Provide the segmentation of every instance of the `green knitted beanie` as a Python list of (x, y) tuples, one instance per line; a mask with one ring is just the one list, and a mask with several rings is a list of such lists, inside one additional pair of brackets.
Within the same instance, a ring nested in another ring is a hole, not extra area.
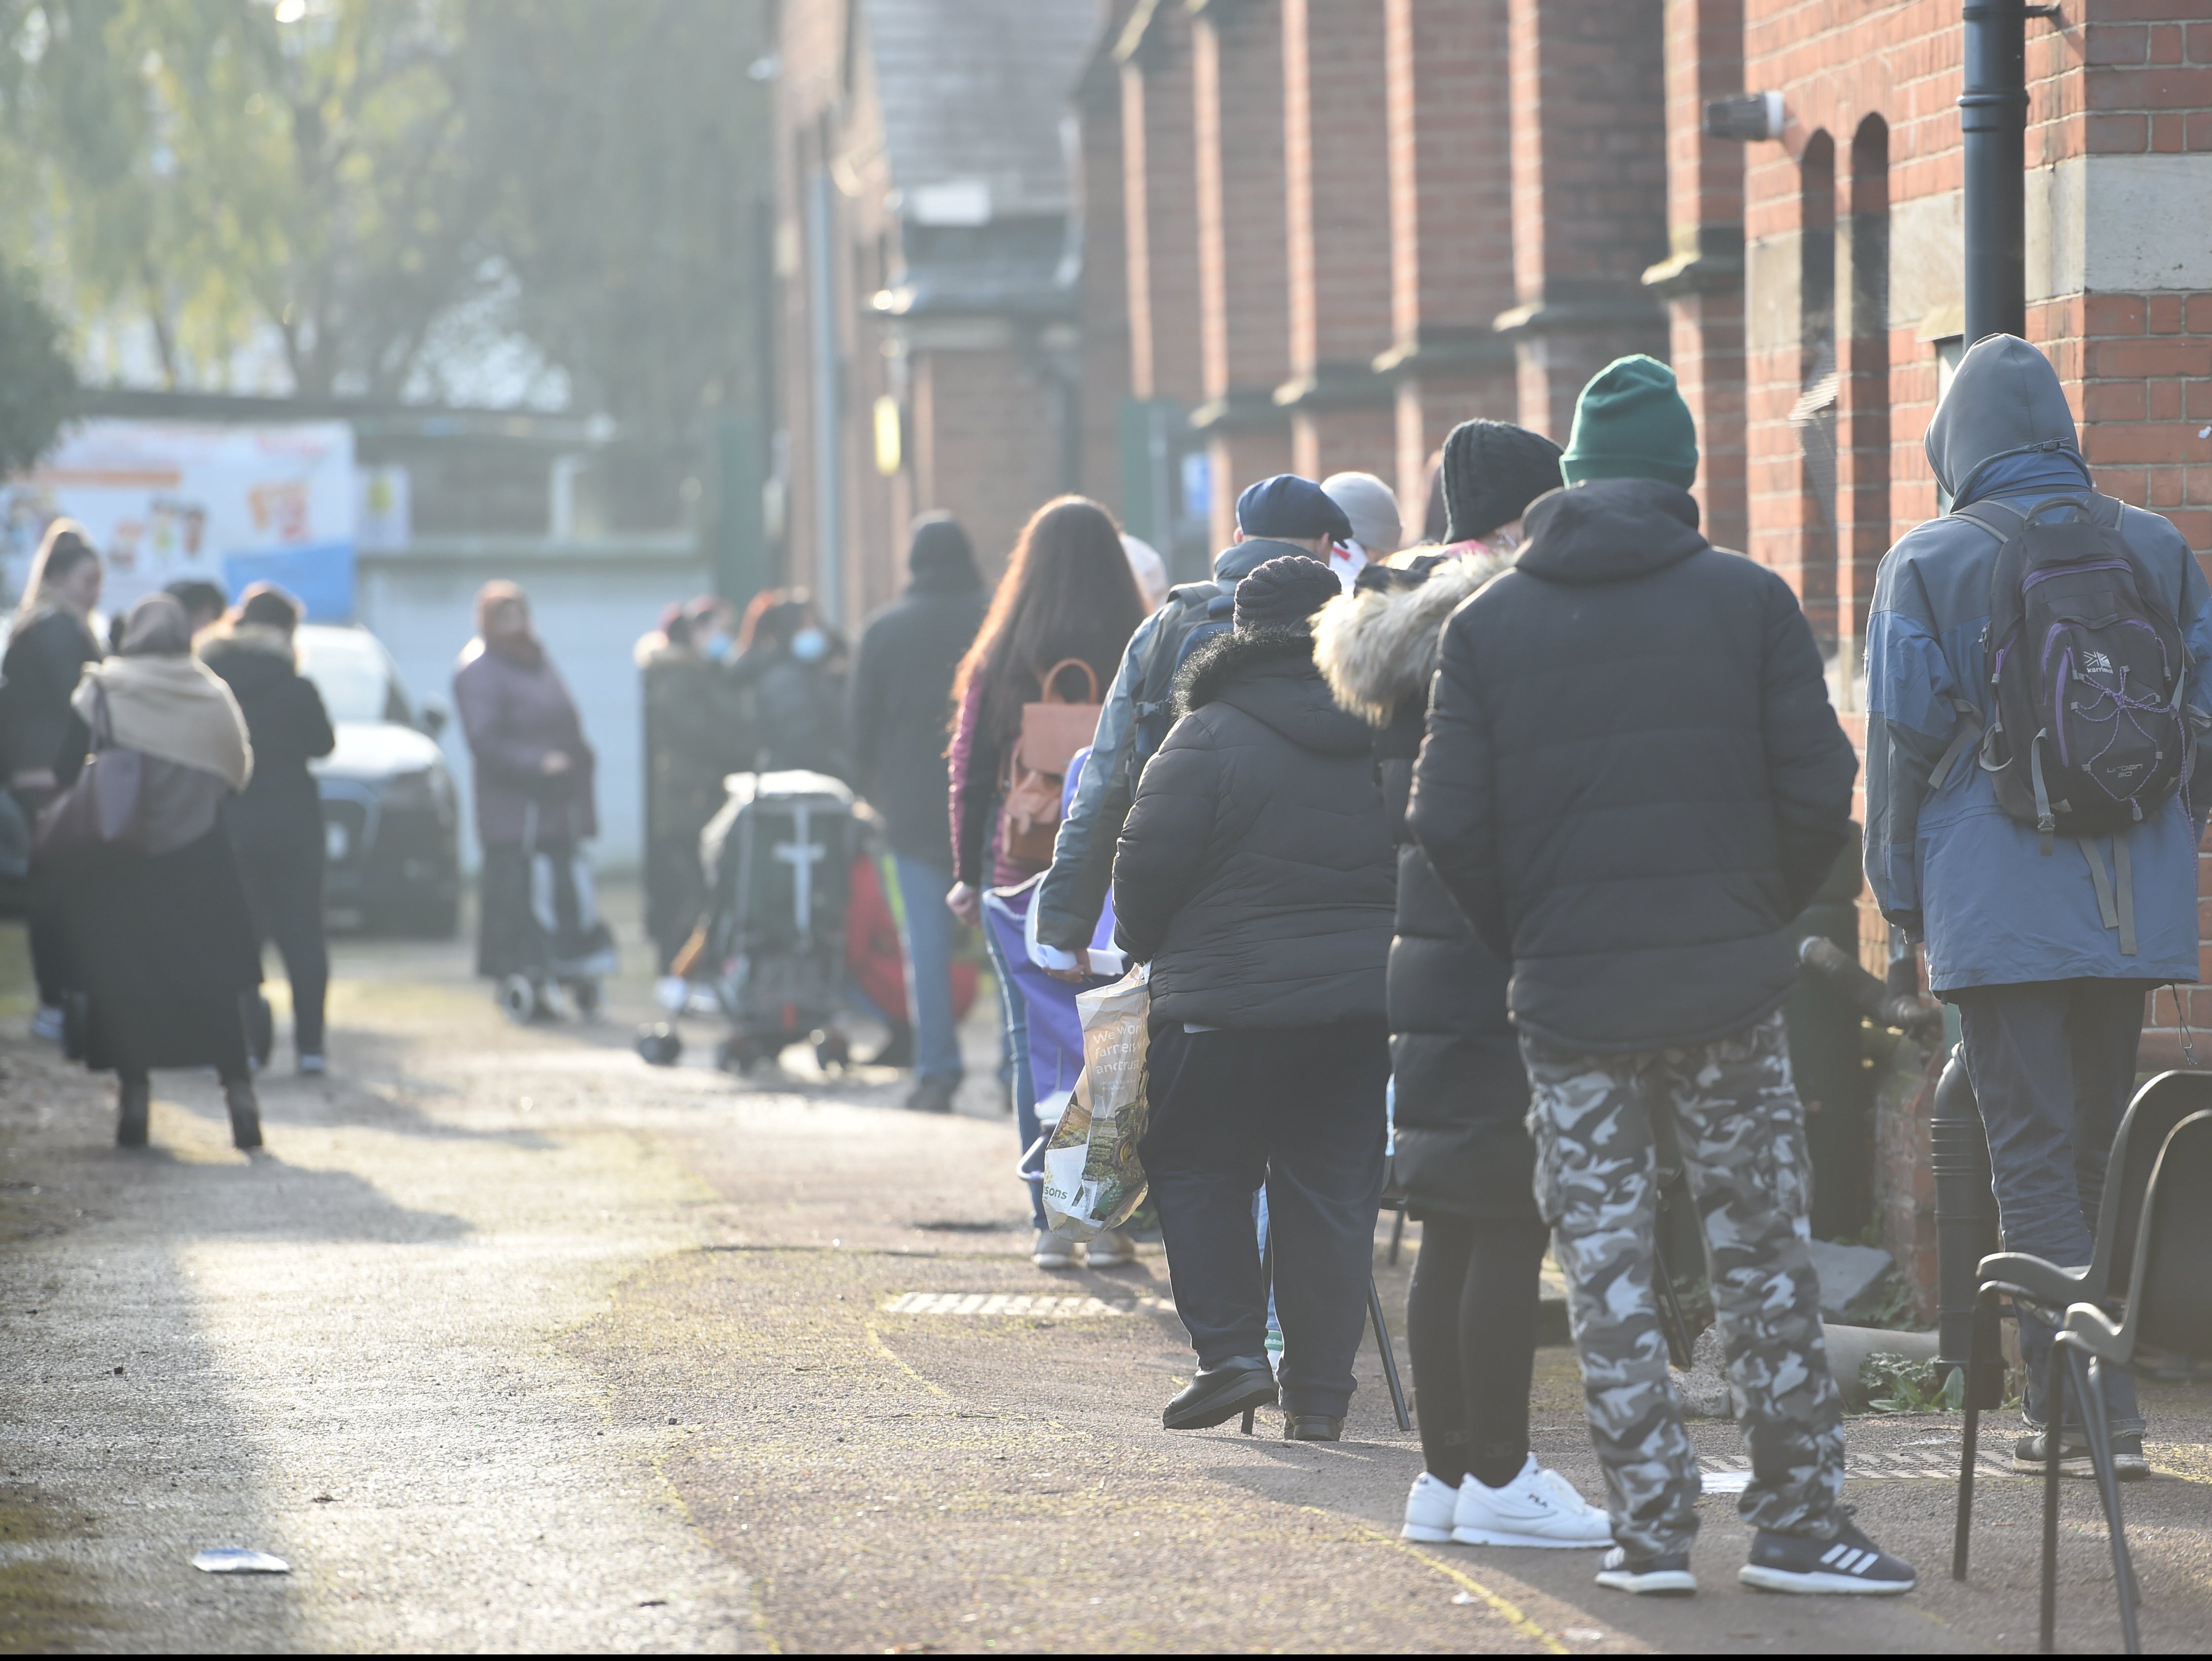
[(1616, 359), (1590, 380), (1578, 399), (1569, 441), (1560, 459), (1561, 475), (1569, 486), (1603, 478), (1649, 478), (1688, 488), (1696, 476), (1698, 457), (1694, 422), (1677, 388), (1676, 376), (1668, 366), (1647, 356), (1634, 355)]

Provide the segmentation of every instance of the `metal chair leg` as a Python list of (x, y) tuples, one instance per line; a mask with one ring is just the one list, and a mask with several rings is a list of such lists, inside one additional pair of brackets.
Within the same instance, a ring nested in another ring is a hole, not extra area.
[(1395, 1266), (1399, 1261), (1407, 1219), (1405, 1206), (1401, 1205), (1395, 1214), (1386, 1262), (1390, 1266)]
[(2045, 1484), (2041, 1558), (2039, 1652), (2047, 1654), (2054, 1652), (2055, 1598), (2057, 1518), (2061, 1478), (2065, 1369), (2057, 1346), (2054, 1342), (2046, 1364)]
[(1391, 1336), (1378, 1291), (1370, 1272), (1369, 1291), (1370, 1312), (1398, 1427), (1401, 1432), (1411, 1432), (1413, 1426), (1396, 1366)]
[(2101, 1362), (2070, 1342), (2063, 1344), (2071, 1369), (2075, 1370), (2076, 1392), (2083, 1400), (2085, 1428), (2110, 1540), (2126, 1653), (2140, 1653), (2136, 1615), (2138, 1591), (2126, 1542), (2106, 1409)]
[[(1961, 1460), (1955, 1516), (1952, 1579), (1962, 1581), (1968, 1576), (1971, 1527), (1978, 1447), (1981, 1372), (1989, 1362), (1987, 1339), (1990, 1324), (1977, 1317), (1972, 1330), (1965, 1378)], [(1995, 1288), (1987, 1288), (1976, 1299), (1978, 1305), (1996, 1297)]]

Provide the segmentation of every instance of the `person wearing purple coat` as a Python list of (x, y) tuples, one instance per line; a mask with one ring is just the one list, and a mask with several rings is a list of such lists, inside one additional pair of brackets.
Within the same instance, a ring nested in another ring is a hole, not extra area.
[(563, 922), (589, 903), (560, 879), (575, 869), (575, 849), (597, 833), (593, 786), (594, 754), (584, 737), (575, 703), (532, 628), (527, 596), (511, 581), (487, 583), (476, 598), (477, 635), (463, 650), (453, 684), (453, 701), (473, 758), (476, 828), (483, 850), (477, 974), (494, 978), (540, 969), (545, 956), (531, 908), (531, 859), (547, 855), (556, 876), (555, 910)]

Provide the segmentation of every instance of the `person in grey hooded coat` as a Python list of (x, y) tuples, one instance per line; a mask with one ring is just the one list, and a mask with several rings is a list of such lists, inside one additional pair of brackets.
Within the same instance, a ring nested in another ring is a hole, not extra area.
[[(1955, 764), (1930, 783), (1964, 722), (1978, 732), (1990, 717), (1986, 641), (1999, 537), (1956, 509), (1995, 501), (2023, 514), (2055, 496), (2089, 501), (2093, 485), (2059, 378), (2038, 349), (2014, 336), (1983, 338), (1967, 352), (1925, 436), (1924, 452), (1953, 510), (1909, 532), (1887, 555), (1877, 578), (1868, 634), (1867, 875), (1886, 916), (1925, 942), (1930, 989), (1960, 1009), (1966, 1062), (1989, 1137), (2005, 1246), (2066, 1265), (2088, 1262), (2107, 1152), (2132, 1087), (2148, 989), (2198, 978), (2197, 848), (2208, 792), (2185, 786), (2125, 835), (2133, 890), (2134, 948), (2104, 921), (2087, 855), (2062, 844), (2046, 856), (2034, 826), (2008, 816), (1984, 767)], [(2212, 690), (2202, 667), (2212, 655), (2212, 593), (2179, 532), (2160, 515), (2124, 506), (2118, 527), (2183, 631), (2193, 665), (2185, 694), (2192, 732), (2211, 722)], [(2052, 1339), (2047, 1326), (2022, 1317), (2030, 1433), (2014, 1450), (2017, 1468), (2040, 1469), (2044, 1363)], [(2146, 1475), (2132, 1380), (2117, 1374), (2106, 1382), (2124, 1475)], [(2063, 1451), (2069, 1469), (2088, 1474), (2078, 1431)], [(2091, 840), (2109, 867), (2111, 838)], [(2078, 516), (2061, 507), (2045, 519)]]

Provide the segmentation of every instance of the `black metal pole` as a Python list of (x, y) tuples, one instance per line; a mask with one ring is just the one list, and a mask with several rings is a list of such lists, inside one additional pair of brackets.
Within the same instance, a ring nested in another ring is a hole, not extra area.
[[(1971, 1354), (1981, 1258), (1997, 1249), (1997, 1215), (1986, 1135), (1962, 1056), (1955, 1050), (1943, 1069), (1936, 1089), (1930, 1124), (1938, 1256), (1938, 1376), (1965, 1367)], [(1984, 1383), (1982, 1408), (1999, 1405), (1989, 1396), (1990, 1385), (2002, 1379), (2002, 1371), (1994, 1370)]]
[(2025, 334), (2024, 141), (2027, 99), (2025, 88), (2024, 40), (2028, 9), (2024, 0), (1971, 0), (1964, 7), (1964, 91), (1959, 99), (1964, 146), (1964, 336), (1967, 346), (1989, 334)]

